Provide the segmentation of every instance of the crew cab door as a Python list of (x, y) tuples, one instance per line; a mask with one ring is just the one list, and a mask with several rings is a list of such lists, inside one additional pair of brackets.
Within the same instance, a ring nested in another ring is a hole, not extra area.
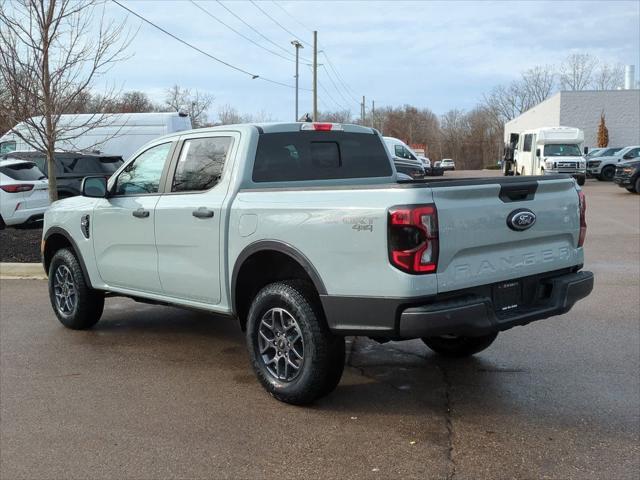
[(109, 198), (101, 199), (96, 205), (91, 221), (93, 225), (93, 240), (96, 262), (102, 280), (110, 286), (143, 292), (158, 293), (162, 292), (158, 274), (158, 259), (154, 229), (155, 211), (166, 176), (166, 169), (174, 144), (166, 142), (151, 147), (140, 154), (121, 171), (110, 186)]
[(192, 135), (184, 139), (178, 147), (178, 153), (170, 169), (165, 189), (166, 193), (160, 199), (156, 207), (156, 242), (159, 259), (158, 264), (160, 281), (165, 295), (181, 299), (213, 304), (219, 303), (221, 296), (220, 271), (220, 249), (222, 206), (227, 194), (228, 184), (229, 168), (223, 169), (239, 137), (237, 133), (221, 133)]

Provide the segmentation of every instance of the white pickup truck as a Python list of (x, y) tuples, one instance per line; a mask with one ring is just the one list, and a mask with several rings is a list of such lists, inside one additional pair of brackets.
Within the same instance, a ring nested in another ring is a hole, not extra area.
[(581, 270), (586, 227), (584, 194), (569, 176), (432, 179), (402, 183), (397, 180), (393, 164), (378, 132), (367, 127), (333, 124), (293, 123), (285, 124), (224, 126), (178, 133), (155, 140), (136, 153), (108, 181), (103, 177), (87, 177), (83, 183), (83, 195), (54, 203), (45, 216), (42, 250), (52, 306), (61, 324), (73, 329), (89, 329), (100, 319), (106, 296), (121, 295), (140, 301), (199, 309), (237, 318), (245, 333), (252, 365), (264, 388), (281, 401), (303, 405), (333, 391), (343, 374), (346, 335), (365, 335), (382, 341), (419, 338), (441, 355), (464, 356), (480, 352), (492, 343), (500, 331), (563, 313), (592, 291), (593, 273)]

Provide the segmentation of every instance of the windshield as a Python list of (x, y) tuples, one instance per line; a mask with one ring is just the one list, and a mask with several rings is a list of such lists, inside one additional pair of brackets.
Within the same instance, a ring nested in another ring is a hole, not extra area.
[(544, 156), (547, 157), (572, 156), (581, 156), (581, 151), (577, 144), (549, 144), (544, 146)]

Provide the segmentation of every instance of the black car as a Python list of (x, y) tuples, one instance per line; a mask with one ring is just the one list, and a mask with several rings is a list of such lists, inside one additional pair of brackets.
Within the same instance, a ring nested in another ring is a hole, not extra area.
[(636, 159), (629, 161), (617, 164), (614, 178), (614, 182), (619, 186), (625, 188), (632, 193), (640, 193), (640, 159)]
[[(84, 153), (64, 152), (56, 152), (55, 157), (55, 162), (58, 196), (61, 199), (81, 194), (81, 183), (83, 178), (87, 176), (103, 175), (108, 178), (123, 164), (123, 157)], [(44, 174), (48, 174), (45, 155), (39, 152), (12, 152), (1, 156), (2, 160), (12, 158), (33, 161)]]

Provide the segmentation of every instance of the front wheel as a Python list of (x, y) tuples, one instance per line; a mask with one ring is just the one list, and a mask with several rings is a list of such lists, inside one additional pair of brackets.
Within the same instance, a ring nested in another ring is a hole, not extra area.
[(586, 181), (586, 177), (581, 175), (576, 178), (578, 186), (584, 186)]
[(606, 166), (602, 169), (600, 174), (597, 178), (600, 180), (605, 181), (612, 181), (614, 177), (615, 173), (615, 168), (613, 165), (610, 165)]
[(247, 319), (247, 344), (253, 369), (264, 388), (277, 399), (287, 403), (301, 405), (310, 403), (334, 390), (341, 378), (344, 366), (345, 352), (344, 338), (333, 335), (326, 324), (320, 306), (310, 286), (302, 282), (292, 281), (272, 283), (263, 288), (254, 298)]
[(449, 335), (434, 337), (423, 337), (422, 340), (430, 349), (439, 354), (446, 357), (460, 358), (470, 356), (486, 349), (494, 342), (498, 334), (498, 332), (476, 337), (459, 336)]
[(90, 328), (98, 322), (102, 314), (104, 306), (104, 296), (102, 292), (91, 289), (79, 263), (73, 252), (68, 249), (61, 249), (55, 254), (50, 263), (48, 275), (48, 283), (50, 300), (55, 313), (60, 322), (67, 328), (78, 330)]

